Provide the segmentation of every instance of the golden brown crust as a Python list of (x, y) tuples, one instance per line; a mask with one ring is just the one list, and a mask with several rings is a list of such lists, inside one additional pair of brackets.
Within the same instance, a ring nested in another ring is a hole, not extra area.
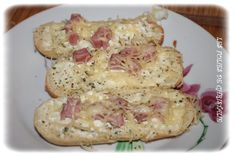
[(56, 98), (60, 96), (61, 95), (63, 94), (61, 93), (57, 94), (57, 92), (56, 94), (57, 90), (53, 88), (54, 87), (50, 85), (50, 82), (48, 77), (49, 77), (48, 73), (47, 71), (45, 82), (45, 91), (49, 93), (48, 94), (53, 98)]
[[(33, 35), (34, 43), (35, 47), (39, 53), (40, 52), (44, 57), (55, 59), (59, 56), (58, 55), (54, 49), (52, 48), (51, 50), (47, 50), (43, 47), (42, 38), (42, 33), (45, 25), (41, 25), (43, 26), (38, 27), (35, 31)], [(48, 25), (47, 23), (46, 25)]]

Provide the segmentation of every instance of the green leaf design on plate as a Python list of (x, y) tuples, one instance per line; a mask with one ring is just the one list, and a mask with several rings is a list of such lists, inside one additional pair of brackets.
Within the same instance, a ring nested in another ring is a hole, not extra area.
[(206, 125), (202, 118), (201, 116), (200, 121), (203, 127), (203, 130), (201, 135), (197, 142), (188, 150), (192, 150), (193, 149), (197, 146), (203, 141), (205, 140), (205, 137), (207, 133), (208, 127), (208, 125)]
[(120, 141), (121, 142), (117, 142), (116, 149), (116, 151), (122, 152), (123, 151), (140, 151), (144, 150), (144, 146), (143, 142), (139, 141), (134, 141), (130, 142)]

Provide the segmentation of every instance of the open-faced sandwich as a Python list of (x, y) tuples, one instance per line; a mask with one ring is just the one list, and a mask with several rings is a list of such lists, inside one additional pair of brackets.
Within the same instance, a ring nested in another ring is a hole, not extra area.
[[(111, 51), (114, 53), (108, 53), (100, 50), (92, 57), (82, 57), (80, 55), (74, 54), (72, 58), (59, 60), (47, 71), (46, 80), (46, 90), (54, 97), (74, 94), (75, 93), (79, 94), (91, 90), (100, 91), (106, 89), (118, 89), (124, 87), (130, 88), (137, 87), (135, 88), (144, 87), (159, 87), (174, 88), (179, 86), (182, 84), (183, 76), (182, 56), (176, 49), (168, 47), (164, 47), (149, 45), (144, 45), (140, 46), (126, 47)], [(83, 50), (85, 54), (87, 50)]]
[(197, 121), (199, 113), (197, 106), (197, 99), (196, 97), (184, 94), (177, 90), (170, 89), (154, 88), (131, 89), (110, 90), (105, 90), (101, 92), (93, 92), (91, 91), (82, 95), (58, 98), (49, 100), (45, 102), (35, 110), (34, 124), (39, 133), (47, 140), (52, 143), (59, 145), (88, 145), (106, 143), (112, 143), (118, 141), (124, 141), (141, 140), (146, 142), (168, 137), (176, 136), (181, 134), (186, 131), (189, 127)]
[(52, 22), (38, 27), (34, 33), (34, 45), (45, 57), (57, 59), (47, 71), (45, 85), (48, 93), (54, 98), (46, 101), (35, 110), (34, 121), (34, 125), (36, 129), (45, 139), (51, 143), (59, 145), (87, 145), (107, 143), (113, 143), (117, 141), (127, 141), (140, 140), (146, 142), (179, 135), (183, 133), (193, 124), (197, 122), (200, 112), (197, 106), (198, 100), (196, 96), (187, 95), (176, 89), (182, 85), (183, 81), (183, 61), (182, 56), (175, 48), (161, 46), (164, 38), (163, 29), (159, 24), (153, 12), (149, 12), (133, 19), (122, 19), (102, 21), (87, 21), (79, 14), (72, 14), (71, 19), (67, 21), (56, 23)]
[(35, 46), (39, 52), (49, 58), (56, 58), (69, 55), (75, 51), (83, 48), (87, 48), (90, 53), (96, 49), (109, 50), (111, 46), (112, 48), (131, 45), (138, 45), (147, 44), (153, 42), (157, 44), (162, 44), (164, 37), (164, 33), (162, 27), (158, 23), (153, 12), (149, 12), (145, 14), (140, 16), (133, 19), (121, 19), (102, 21), (88, 21), (83, 17), (79, 14), (72, 14), (70, 20), (65, 21), (56, 23), (57, 22), (52, 22), (42, 25), (35, 30), (34, 35), (34, 40)]

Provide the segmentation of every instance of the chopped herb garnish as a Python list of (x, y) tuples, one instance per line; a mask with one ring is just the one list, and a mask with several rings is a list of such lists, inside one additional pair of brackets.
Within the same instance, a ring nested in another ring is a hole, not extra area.
[(64, 133), (68, 132), (69, 128), (68, 127), (64, 127), (63, 132)]
[(86, 71), (85, 72), (85, 73), (88, 77), (89, 73)]
[(91, 88), (95, 88), (95, 87), (94, 83), (89, 83), (89, 86), (91, 86)]

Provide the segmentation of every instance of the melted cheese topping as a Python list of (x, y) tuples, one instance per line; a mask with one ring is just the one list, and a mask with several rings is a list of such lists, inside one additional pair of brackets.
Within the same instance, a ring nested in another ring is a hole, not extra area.
[(65, 25), (65, 22), (57, 23), (51, 23), (44, 25), (39, 28), (41, 29), (42, 47), (46, 50), (53, 50), (60, 55), (67, 55), (71, 52), (83, 48), (87, 48), (91, 51), (95, 50), (90, 42), (91, 38), (97, 30), (98, 28), (103, 26), (108, 27), (112, 30), (112, 38), (109, 42), (109, 45), (114, 48), (126, 45), (136, 44), (140, 45), (142, 44), (146, 44), (153, 40), (160, 40), (163, 34), (160, 29), (151, 28), (151, 25), (146, 21), (153, 15), (149, 14), (139, 17), (135, 19), (125, 20), (108, 21), (86, 22), (82, 21), (78, 23), (73, 23), (73, 29), (79, 36), (80, 40), (77, 44), (73, 46), (69, 43), (68, 39), (68, 35), (66, 33), (64, 29)]
[[(68, 118), (64, 120), (60, 120), (60, 114), (65, 98), (53, 99), (45, 103), (37, 109), (37, 122), (39, 126), (44, 128), (46, 132), (51, 132), (58, 136), (62, 139), (69, 138), (83, 138), (87, 139), (96, 138), (97, 136), (101, 136), (111, 138), (123, 137), (129, 135), (131, 139), (139, 139), (143, 137), (144, 134), (147, 139), (152, 139), (158, 134), (167, 134), (171, 135), (180, 133), (185, 120), (191, 122), (197, 112), (194, 108), (194, 104), (191, 104), (191, 101), (195, 99), (194, 97), (188, 97), (181, 93), (175, 90), (170, 90), (160, 89), (154, 88), (156, 89), (136, 89), (120, 90), (112, 91), (112, 94), (118, 95), (122, 98), (126, 99), (130, 103), (135, 102), (134, 96), (140, 95), (147, 98), (135, 103), (134, 109), (127, 110), (125, 115), (125, 123), (119, 128), (115, 128), (108, 122), (104, 122), (101, 120), (96, 120), (89, 118), (90, 116), (98, 113), (102, 113), (102, 105), (93, 105), (89, 107), (82, 108), (80, 112), (80, 118), (76, 120)], [(138, 108), (140, 104), (144, 103), (148, 103), (153, 96), (156, 97), (156, 95), (163, 99), (163, 98), (168, 99), (167, 110), (165, 111), (161, 111), (162, 116), (161, 117), (151, 114), (149, 119), (141, 123), (137, 123), (135, 119), (132, 115), (132, 111), (138, 110), (145, 113), (149, 114), (153, 112), (145, 105)], [(94, 92), (86, 93), (80, 96), (80, 98), (84, 97), (86, 104), (83, 105), (89, 105), (90, 103), (99, 100), (100, 95), (104, 95), (102, 100), (103, 104), (106, 104), (107, 97), (105, 95), (111, 91), (104, 91), (102, 92)], [(190, 120), (183, 119), (186, 112), (193, 112), (192, 119)], [(95, 97), (90, 97), (90, 95), (95, 95)], [(110, 108), (115, 105), (110, 104)]]
[(93, 57), (90, 61), (84, 64), (77, 64), (70, 61), (60, 61), (54, 65), (54, 67), (49, 70), (48, 75), (48, 79), (47, 84), (49, 84), (54, 92), (56, 92), (60, 95), (68, 95), (72, 93), (82, 93), (86, 91), (92, 90), (99, 91), (106, 89), (113, 89), (125, 87), (153, 87), (157, 86), (170, 87), (175, 87), (178, 82), (182, 80), (182, 63), (181, 56), (176, 50), (172, 49), (158, 47), (156, 54), (156, 60), (142, 65), (142, 69), (135, 75), (130, 74), (127, 72), (120, 70), (108, 70), (108, 61), (111, 55), (112, 54), (99, 51), (96, 52)]

